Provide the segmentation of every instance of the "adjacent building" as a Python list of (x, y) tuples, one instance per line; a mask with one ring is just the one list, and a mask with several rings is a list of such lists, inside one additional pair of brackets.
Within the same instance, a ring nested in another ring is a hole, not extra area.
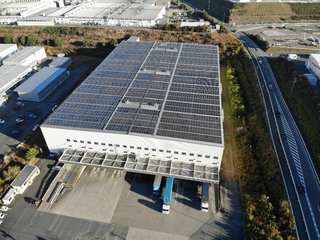
[(54, 90), (58, 86), (66, 79), (69, 74), (65, 68), (57, 68), (45, 67), (39, 70), (39, 71), (29, 78), (14, 90), (19, 94), (19, 100), (24, 100), (29, 101), (40, 102)]
[(219, 55), (217, 46), (179, 43), (145, 42), (123, 41), (118, 46), (96, 69), (58, 108), (41, 126), (41, 130), (51, 153), (62, 154), (59, 161), (67, 163), (95, 166), (156, 175), (171, 176), (178, 178), (200, 181), (218, 183), (220, 167), (224, 148), (223, 127), (223, 113), (221, 105), (221, 88), (219, 70)]
[(307, 60), (306, 65), (307, 69), (311, 71), (317, 78), (318, 79), (320, 79), (320, 53), (313, 53), (315, 54), (310, 54), (308, 61)]
[(26, 47), (21, 50), (14, 53), (4, 60), (3, 61), (3, 65), (20, 66), (26, 66), (31, 67), (43, 61), (47, 56), (44, 48), (42, 47)]
[(0, 62), (13, 53), (18, 50), (17, 45), (15, 44), (0, 44)]
[(26, 165), (16, 177), (10, 185), (10, 189), (8, 191), (2, 199), (3, 204), (8, 205), (10, 205), (14, 199), (17, 194), (22, 194), (27, 188), (29, 186), (32, 184), (35, 177), (39, 175), (40, 171), (38, 167), (33, 165)]
[(29, 186), (33, 183), (34, 178), (40, 174), (40, 171), (38, 167), (33, 165), (26, 165), (16, 177), (12, 182), (10, 185), (11, 187), (12, 188), (16, 190), (17, 194), (22, 194), (27, 188)]
[(12, 88), (30, 72), (32, 71), (32, 68), (28, 66), (5, 65), (4, 65), (0, 67), (0, 107), (7, 100)]

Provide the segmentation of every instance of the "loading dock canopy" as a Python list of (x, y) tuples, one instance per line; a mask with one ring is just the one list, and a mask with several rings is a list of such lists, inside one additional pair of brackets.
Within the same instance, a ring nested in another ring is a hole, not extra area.
[(85, 165), (90, 166), (124, 170), (130, 172), (132, 172), (155, 175), (172, 176), (176, 178), (205, 182), (210, 182), (219, 183), (219, 178), (218, 165), (214, 166), (203, 165), (174, 160), (170, 158), (166, 159), (162, 159), (150, 157), (139, 157), (138, 155), (131, 153), (118, 155), (113, 152), (99, 152), (73, 149), (67, 148), (63, 153), (59, 159), (59, 161), (64, 163)]

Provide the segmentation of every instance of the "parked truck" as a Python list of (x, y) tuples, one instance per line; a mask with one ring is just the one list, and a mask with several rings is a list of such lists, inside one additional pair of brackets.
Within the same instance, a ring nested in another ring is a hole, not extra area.
[(153, 193), (155, 194), (159, 194), (160, 190), (161, 183), (162, 179), (162, 176), (160, 175), (155, 175), (153, 186)]
[(166, 182), (164, 197), (163, 202), (162, 213), (167, 214), (169, 214), (170, 210), (170, 204), (172, 195), (172, 191), (174, 179), (173, 177), (167, 177)]
[(201, 211), (206, 212), (208, 212), (209, 206), (209, 187), (210, 187), (209, 183), (204, 182), (202, 185), (202, 192), (201, 207)]

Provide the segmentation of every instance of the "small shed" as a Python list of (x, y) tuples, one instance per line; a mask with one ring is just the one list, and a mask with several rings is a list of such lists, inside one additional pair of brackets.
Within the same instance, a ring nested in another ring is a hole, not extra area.
[(72, 63), (72, 62), (71, 58), (67, 57), (55, 57), (49, 65), (49, 67), (54, 68), (68, 68)]
[(17, 194), (21, 194), (25, 191), (28, 186), (32, 184), (35, 177), (40, 174), (40, 171), (38, 167), (33, 165), (26, 165), (10, 185), (11, 185), (11, 188), (16, 190)]

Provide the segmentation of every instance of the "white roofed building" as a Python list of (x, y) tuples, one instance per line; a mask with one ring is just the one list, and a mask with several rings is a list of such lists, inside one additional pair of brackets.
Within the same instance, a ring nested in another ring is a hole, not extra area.
[(18, 50), (17, 45), (15, 44), (0, 44), (0, 61), (1, 61), (13, 53)]
[(66, 163), (108, 168), (155, 175), (171, 176), (178, 178), (200, 181), (218, 183), (220, 167), (224, 148), (223, 125), (223, 113), (221, 103), (221, 87), (219, 69), (219, 51), (217, 46), (179, 43), (145, 42), (122, 41), (117, 47), (55, 111), (42, 125), (41, 129), (50, 152), (62, 154), (59, 161)]
[(30, 72), (31, 72), (33, 68), (26, 66), (5, 65), (4, 65), (0, 67), (0, 106), (8, 99), (7, 94), (10, 89), (11, 88), (16, 84), (25, 76)]
[(26, 66), (33, 66), (43, 61), (47, 56), (44, 48), (42, 47), (26, 47), (21, 50), (16, 52), (3, 61), (3, 65), (7, 65)]
[(310, 54), (308, 61), (306, 63), (306, 67), (316, 76), (319, 81), (320, 77), (320, 53), (313, 53), (315, 54)]
[(33, 165), (26, 165), (16, 177), (12, 182), (10, 185), (11, 187), (12, 188), (16, 190), (17, 194), (22, 194), (27, 188), (29, 186), (33, 183), (34, 178), (40, 174), (40, 171), (38, 167)]

